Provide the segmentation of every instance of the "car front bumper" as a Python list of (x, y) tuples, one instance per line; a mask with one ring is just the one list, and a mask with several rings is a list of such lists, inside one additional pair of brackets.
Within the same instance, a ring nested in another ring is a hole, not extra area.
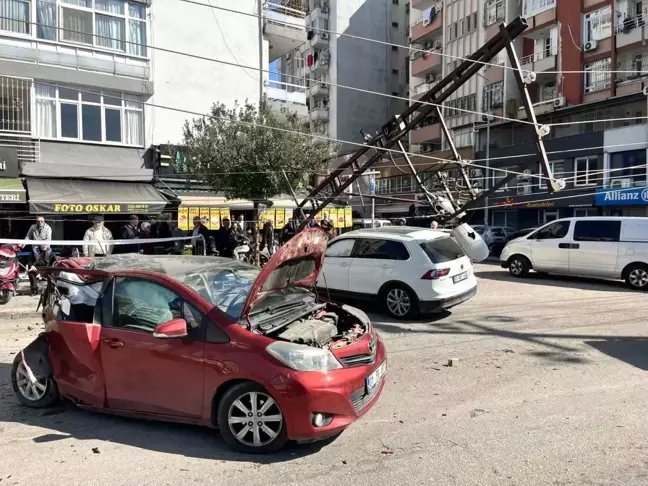
[[(310, 441), (325, 439), (341, 432), (357, 419), (369, 411), (377, 401), (385, 385), (386, 372), (371, 389), (367, 390), (366, 379), (383, 364), (387, 365), (385, 348), (382, 340), (378, 339), (375, 361), (371, 364), (344, 368), (328, 372), (302, 372), (292, 371), (276, 376), (271, 383), (273, 389), (270, 391), (281, 407), (287, 428), (288, 436), (291, 440)], [(319, 427), (314, 426), (312, 422), (314, 413), (322, 413), (332, 417), (329, 424)]]
[(419, 304), (419, 311), (424, 314), (438, 312), (458, 305), (470, 299), (476, 295), (477, 291), (477, 287), (476, 285), (467, 291), (457, 295), (440, 300), (420, 301)]

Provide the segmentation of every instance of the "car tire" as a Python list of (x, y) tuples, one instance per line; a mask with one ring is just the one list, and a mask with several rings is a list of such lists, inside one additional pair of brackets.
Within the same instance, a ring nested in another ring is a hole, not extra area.
[(522, 278), (528, 276), (531, 266), (529, 260), (523, 256), (517, 255), (510, 258), (508, 264), (509, 271), (511, 275), (517, 278)]
[(14, 393), (21, 404), (31, 408), (36, 408), (38, 409), (50, 407), (59, 401), (59, 392), (55, 381), (50, 378), (38, 381), (33, 387), (24, 381), (28, 380), (25, 367), (24, 367), (21, 352), (15, 358), (11, 370), (11, 382)]
[(391, 317), (399, 319), (408, 319), (415, 318), (419, 313), (418, 299), (415, 293), (410, 289), (403, 285), (393, 284), (383, 290), (382, 295), (382, 299), (385, 310)]
[(625, 280), (628, 286), (634, 289), (639, 290), (648, 290), (648, 266), (643, 264), (634, 264), (629, 266), (626, 270), (625, 275)]
[[(258, 383), (250, 382), (244, 382), (236, 385), (227, 390), (220, 401), (217, 412), (219, 429), (224, 440), (231, 448), (244, 453), (255, 454), (275, 452), (283, 447), (288, 441), (285, 419), (279, 405), (265, 388)], [(256, 412), (257, 416), (248, 416)], [(248, 421), (243, 419), (258, 419)], [(269, 406), (268, 400), (273, 401)], [(266, 410), (262, 412), (265, 406)]]

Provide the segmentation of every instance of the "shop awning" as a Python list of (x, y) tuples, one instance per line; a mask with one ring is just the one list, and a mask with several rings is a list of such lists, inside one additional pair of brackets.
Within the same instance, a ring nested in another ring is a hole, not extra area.
[(30, 212), (36, 214), (48, 213), (65, 214), (156, 214), (162, 212), (168, 202), (151, 184), (105, 181), (74, 180), (52, 179), (27, 179), (27, 185), (29, 200)]
[(26, 202), (26, 192), (20, 179), (18, 178), (9, 178), (5, 179), (0, 179), (0, 203), (15, 203)]

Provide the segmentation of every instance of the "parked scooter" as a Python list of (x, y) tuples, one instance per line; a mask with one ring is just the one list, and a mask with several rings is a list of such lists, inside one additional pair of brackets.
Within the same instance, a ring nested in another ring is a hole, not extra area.
[(233, 253), (234, 259), (245, 262), (249, 262), (251, 253), (250, 240), (246, 237), (242, 236), (237, 239), (237, 246), (234, 248)]
[(0, 305), (4, 305), (8, 304), (15, 293), (19, 276), (19, 265), (17, 261), (17, 254), (19, 250), (17, 246), (13, 245), (6, 245), (0, 249)]

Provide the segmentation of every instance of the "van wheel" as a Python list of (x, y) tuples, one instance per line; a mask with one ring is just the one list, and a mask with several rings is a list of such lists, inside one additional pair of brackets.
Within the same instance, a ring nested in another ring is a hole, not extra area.
[(626, 272), (626, 276), (625, 280), (628, 285), (632, 288), (640, 290), (644, 290), (648, 289), (648, 266), (640, 264), (634, 264), (629, 267)]
[(385, 308), (392, 317), (400, 319), (410, 319), (416, 317), (419, 311), (418, 306), (418, 300), (415, 294), (409, 289), (402, 285), (392, 285), (383, 291), (383, 300)]
[(509, 261), (509, 271), (511, 275), (515, 277), (520, 278), (528, 276), (531, 266), (529, 261), (526, 257), (520, 256), (513, 256)]

